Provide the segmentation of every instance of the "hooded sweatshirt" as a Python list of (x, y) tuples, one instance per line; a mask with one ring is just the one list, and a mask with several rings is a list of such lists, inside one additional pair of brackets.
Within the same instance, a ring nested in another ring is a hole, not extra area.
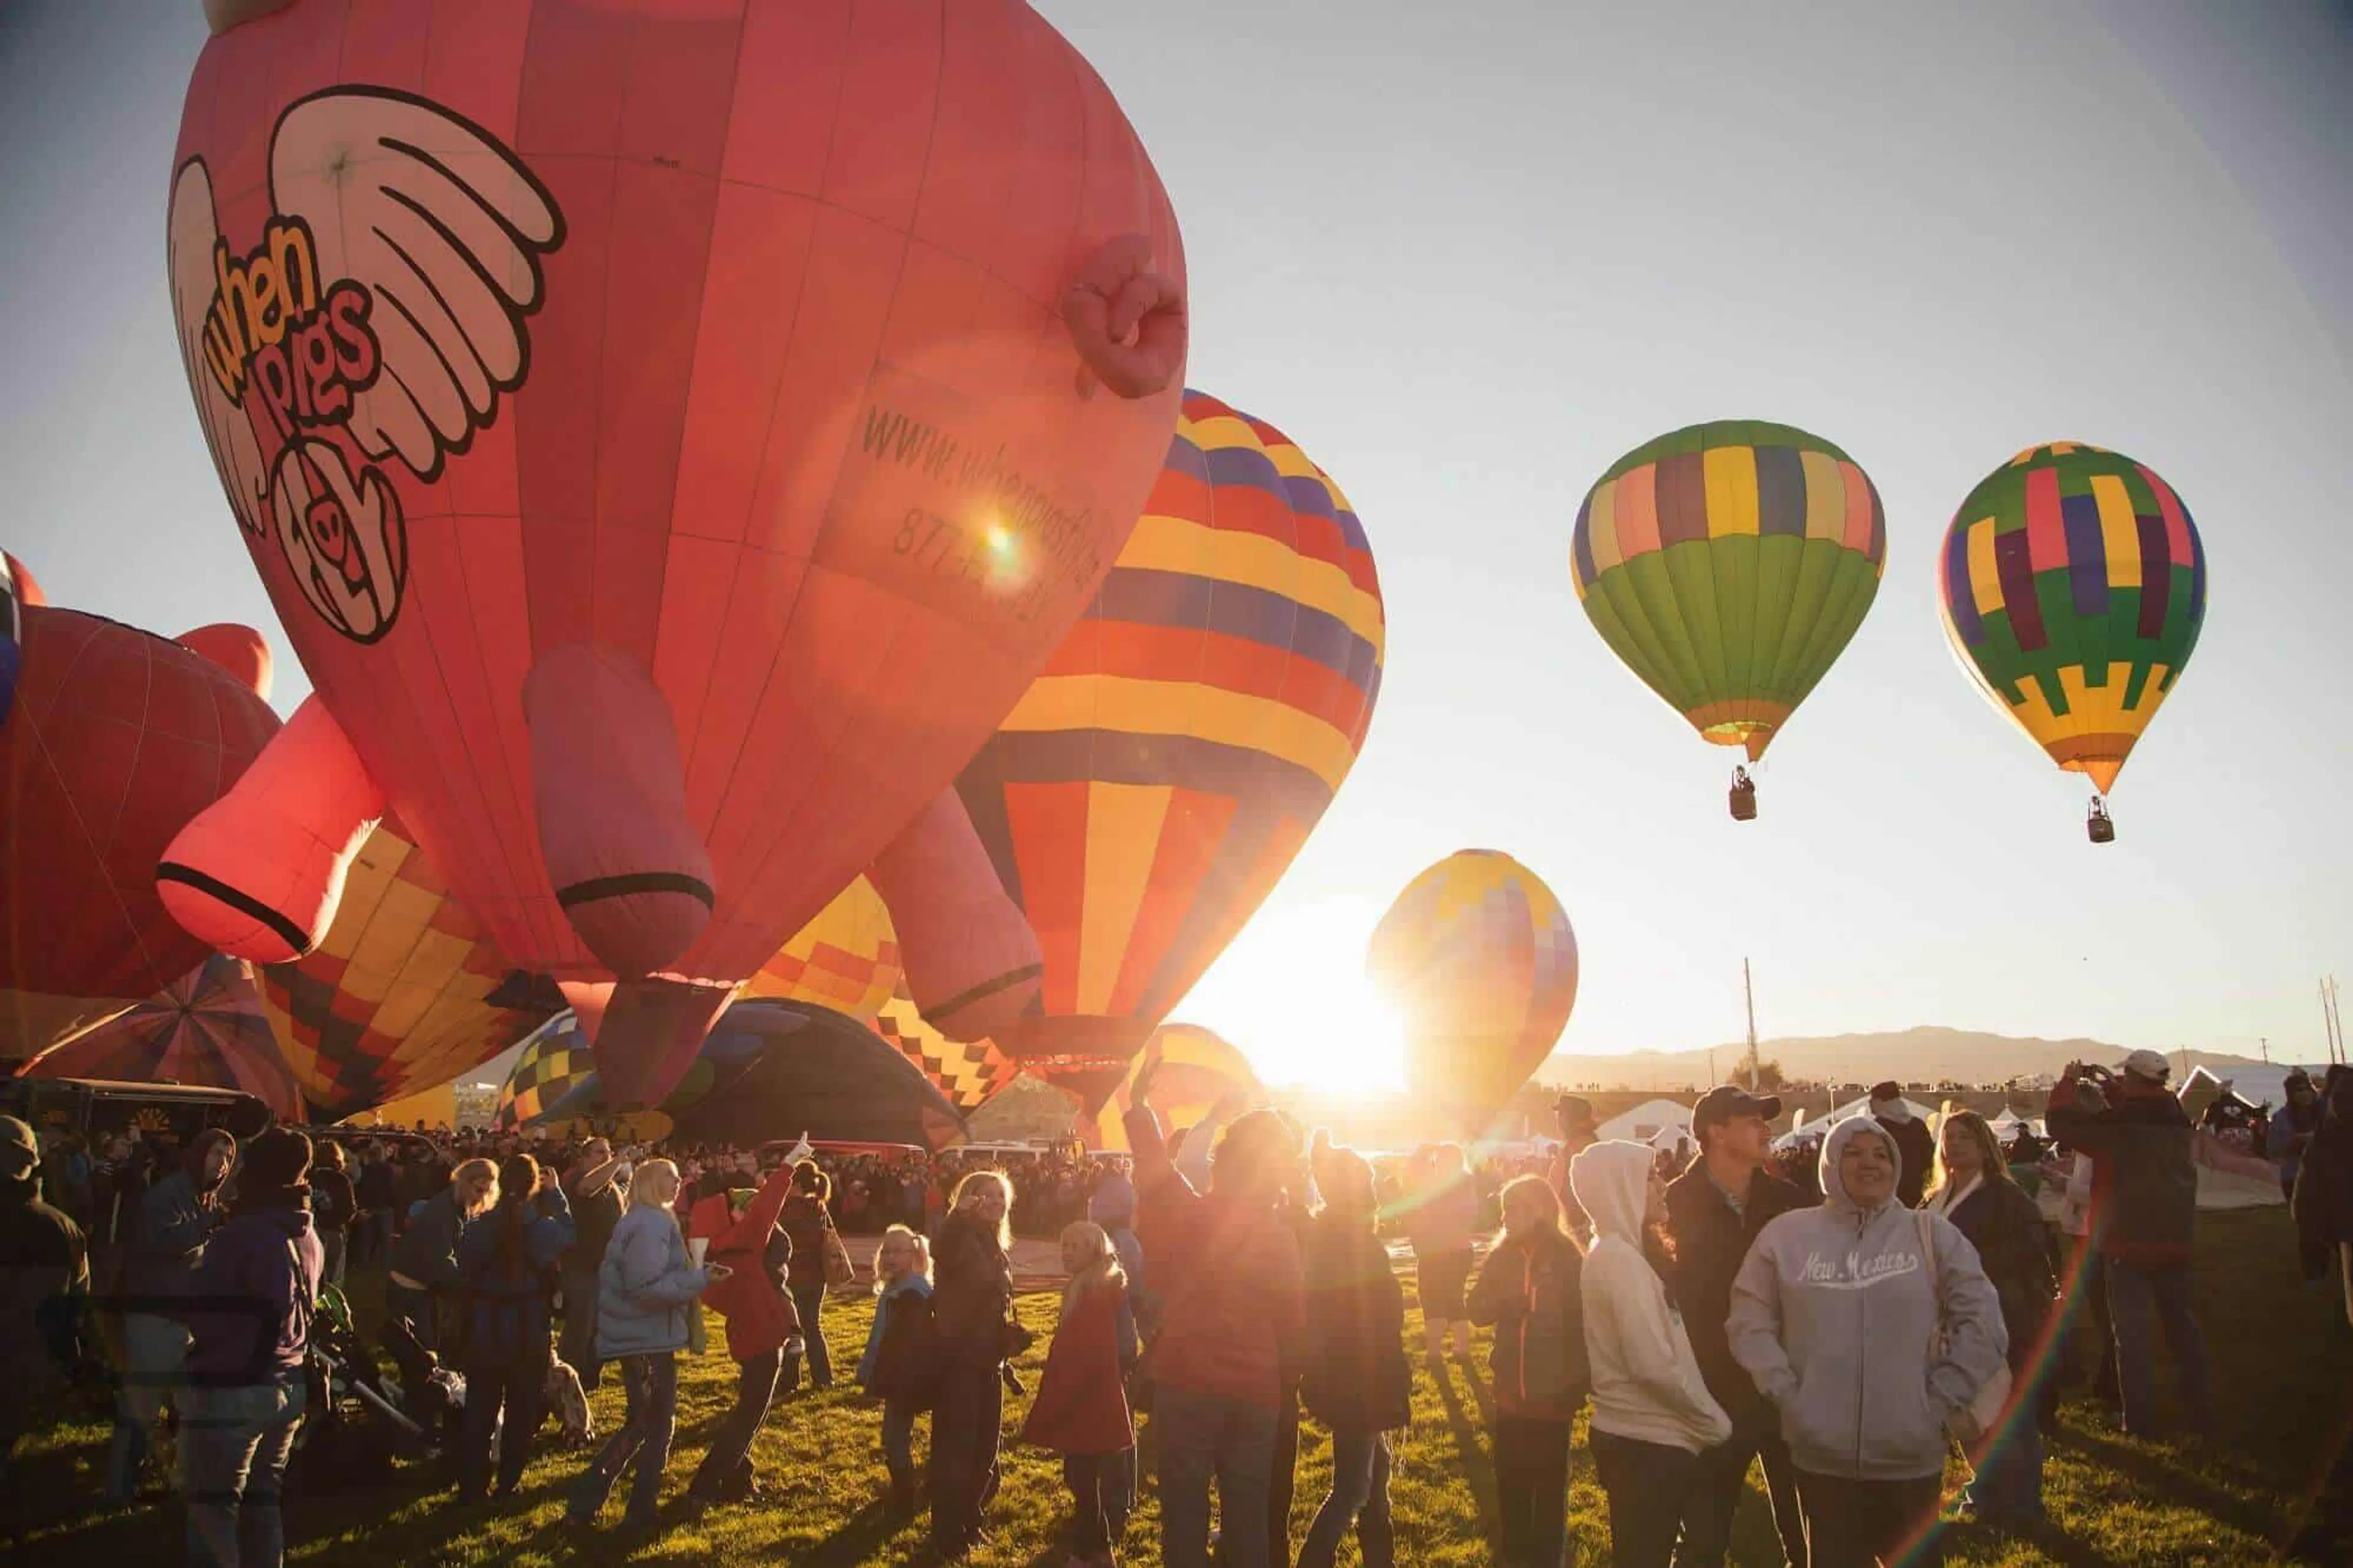
[[(1915, 1479), (1941, 1474), (1946, 1454), (1945, 1422), (2003, 1367), (2007, 1343), (1998, 1298), (1970, 1243), (1943, 1216), (1905, 1208), (1891, 1196), (1866, 1209), (1849, 1197), (1839, 1173), (1841, 1152), (1856, 1137), (1881, 1137), (1901, 1165), (1894, 1139), (1871, 1117), (1853, 1117), (1831, 1129), (1819, 1162), (1824, 1205), (1778, 1215), (1761, 1231), (1735, 1282), (1728, 1327), (1731, 1352), (1779, 1413), (1782, 1432), (1799, 1471), (1837, 1478), (1873, 1480)], [(1946, 1354), (1932, 1363), (1928, 1353), (1941, 1319), (1949, 1335)], [(1933, 1265), (1923, 1250), (1924, 1226), (1933, 1240)]]
[(1729, 1439), (1731, 1419), (1708, 1392), (1679, 1313), (1670, 1305), (1664, 1283), (1642, 1251), (1641, 1239), (1654, 1152), (1646, 1144), (1610, 1140), (1584, 1148), (1570, 1162), (1569, 1180), (1577, 1200), (1594, 1224), (1595, 1240), (1583, 1263), (1580, 1284), (1590, 1377), (1593, 1428), (1614, 1436), (1696, 1453)]
[(290, 1385), (301, 1382), (310, 1329), (323, 1268), (323, 1247), (313, 1227), (305, 1186), (285, 1194), (250, 1194), (205, 1247), (182, 1312), (192, 1335), (186, 1372), (192, 1382), (206, 1386)]

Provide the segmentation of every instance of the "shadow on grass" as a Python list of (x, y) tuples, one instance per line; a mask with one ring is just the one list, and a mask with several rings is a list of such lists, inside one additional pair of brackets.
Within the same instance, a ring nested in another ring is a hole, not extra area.
[(847, 1568), (881, 1561), (883, 1548), (905, 1526), (906, 1519), (892, 1512), (885, 1499), (877, 1499), (870, 1502), (804, 1556), (794, 1560), (811, 1568)]
[[(1450, 1365), (1443, 1362), (1432, 1362), (1429, 1367), (1445, 1408), (1461, 1467), (1477, 1510), (1482, 1533), (1491, 1546), (1500, 1551), (1501, 1529), (1494, 1471), (1480, 1438), (1481, 1426), (1474, 1426), (1470, 1412), (1454, 1387)], [(1474, 1371), (1465, 1368), (1474, 1402), (1487, 1409), (1493, 1406)]]
[(2142, 1448), (2070, 1425), (2064, 1425), (2047, 1438), (2053, 1447), (2073, 1452), (2126, 1479), (2143, 1496), (2168, 1500), (2229, 1524), (2257, 1540), (2273, 1541), (2279, 1522), (2273, 1511), (2216, 1486), (2197, 1470), (2167, 1460)]

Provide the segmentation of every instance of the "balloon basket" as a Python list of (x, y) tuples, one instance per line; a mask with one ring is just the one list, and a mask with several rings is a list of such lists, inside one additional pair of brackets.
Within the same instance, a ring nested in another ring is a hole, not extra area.
[(1755, 820), (1757, 813), (1756, 785), (1745, 768), (1736, 766), (1728, 798), (1730, 815), (1734, 820), (1744, 822)]
[(2096, 845), (2113, 842), (2116, 835), (2114, 822), (2102, 798), (2095, 795), (2091, 801), (2087, 814), (2086, 824), (2087, 836), (2090, 842)]

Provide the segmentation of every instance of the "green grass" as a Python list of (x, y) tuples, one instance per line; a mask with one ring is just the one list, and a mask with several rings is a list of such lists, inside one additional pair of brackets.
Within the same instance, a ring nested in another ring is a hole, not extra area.
[[(2124, 1437), (2096, 1407), (2071, 1403), (2045, 1468), (2052, 1526), (2031, 1540), (2006, 1540), (1964, 1526), (1948, 1533), (1956, 1563), (2152, 1566), (2261, 1563), (2292, 1534), (2353, 1420), (2353, 1339), (2338, 1305), (2298, 1284), (2285, 1215), (2260, 1211), (2207, 1216), (2200, 1237), (2200, 1312), (2213, 1356), (2226, 1440), (2204, 1456)], [(512, 1505), (463, 1509), (410, 1468), (377, 1493), (290, 1500), (290, 1558), (297, 1563), (412, 1568), (448, 1564), (892, 1564), (922, 1561), (920, 1523), (894, 1530), (883, 1516), (876, 1409), (848, 1391), (797, 1399), (772, 1413), (754, 1451), (767, 1495), (752, 1507), (721, 1508), (649, 1543), (617, 1540), (617, 1497), (600, 1532), (584, 1539), (561, 1525), (562, 1490), (586, 1458), (543, 1447)], [(1491, 1400), (1485, 1371), (1453, 1362), (1440, 1381), (1417, 1372), (1414, 1415), (1392, 1482), (1400, 1562), (1417, 1568), (1470, 1568), (1490, 1563), (1493, 1495), (1485, 1426)], [(84, 1564), (177, 1562), (179, 1517), (160, 1497), (128, 1510), (98, 1506), (105, 1430), (79, 1426), (26, 1442), (7, 1522), (22, 1532), (15, 1563)], [(1064, 1498), (1054, 1457), (1010, 1443), (1020, 1413), (1008, 1409), (1003, 1489), (990, 1516), (997, 1541), (973, 1559), (983, 1568), (1060, 1568)], [(670, 1512), (733, 1394), (733, 1371), (714, 1333), (712, 1353), (682, 1366), (679, 1434), (669, 1479)], [(1607, 1562), (1605, 1506), (1579, 1434), (1570, 1521), (1580, 1563)], [(1293, 1540), (1303, 1533), (1329, 1479), (1329, 1442), (1311, 1421), (1303, 1437)], [(1753, 1490), (1737, 1523), (1736, 1562), (1778, 1562), (1763, 1499)], [(871, 1306), (844, 1300), (828, 1308), (828, 1336), (845, 1372), (863, 1342)], [(1156, 1509), (1148, 1482), (1143, 1507), (1124, 1543), (1124, 1563), (1157, 1563)], [(1034, 1389), (1056, 1298), (1024, 1297), (1020, 1313), (1042, 1338), (1020, 1369)], [(618, 1418), (619, 1394), (610, 1378), (596, 1405), (607, 1428)]]

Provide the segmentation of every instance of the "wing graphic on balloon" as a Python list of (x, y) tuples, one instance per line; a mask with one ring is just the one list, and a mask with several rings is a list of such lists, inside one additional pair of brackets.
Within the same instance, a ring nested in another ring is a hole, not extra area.
[(445, 454), (463, 452), (495, 412), (498, 395), (521, 385), (528, 357), (523, 321), (543, 298), (539, 254), (560, 244), (562, 226), (552, 196), (490, 136), (438, 106), (380, 89), (334, 89), (301, 100), (283, 115), (273, 139), (269, 186), (277, 213), (307, 225), (322, 279), (353, 279), (369, 291), (367, 322), (381, 350), (380, 374), (354, 395), (346, 427), (364, 453), (377, 459), (395, 453), (426, 481), (438, 477)]
[(272, 213), (254, 250), (240, 257), (221, 237), (210, 174), (201, 158), (186, 162), (175, 180), (169, 219), (169, 262), (182, 356), (207, 442), (241, 524), (249, 534), (275, 536), (303, 599), (339, 634), (363, 644), (381, 639), (396, 622), (408, 579), (406, 523), (398, 493), (374, 461), (396, 457), (423, 482), (437, 480), (448, 456), (464, 453), (528, 371), (526, 321), (543, 297), (540, 257), (562, 243), (563, 222), (553, 198), (508, 151), (463, 118), (411, 96), (373, 88), (330, 89), (294, 103), (277, 122), (269, 155)]
[(260, 534), (269, 499), (269, 466), (262, 457), (254, 426), (218, 375), (208, 371), (209, 351), (206, 342), (218, 277), (214, 260), (220, 241), (209, 174), (202, 161), (190, 161), (174, 181), (167, 221), (167, 249), (175, 317), (185, 372), (206, 440), (241, 527), (250, 534)]

